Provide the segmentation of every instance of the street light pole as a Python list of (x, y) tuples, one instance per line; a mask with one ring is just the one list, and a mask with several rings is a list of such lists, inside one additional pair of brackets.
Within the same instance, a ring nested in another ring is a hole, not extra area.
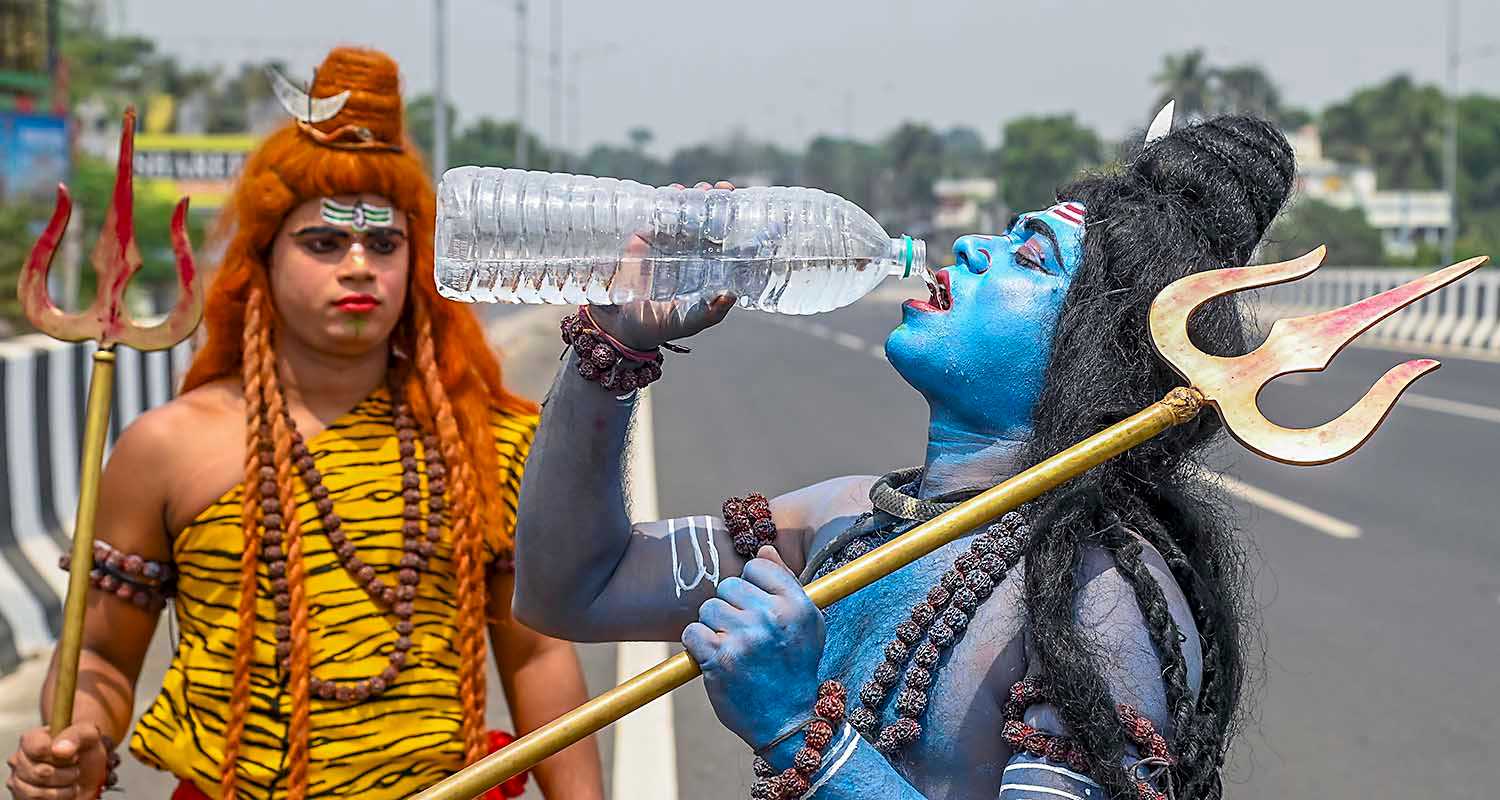
[(515, 159), (517, 168), (526, 169), (528, 160), (526, 132), (527, 102), (527, 59), (526, 0), (516, 0), (517, 22), (517, 100), (518, 104)]
[(568, 104), (567, 134), (559, 140), (565, 140), (569, 149), (575, 154), (575, 167), (581, 162), (584, 155), (584, 148), (581, 141), (581, 124), (582, 108), (581, 93), (583, 72), (581, 66), (585, 61), (608, 56), (618, 51), (619, 47), (612, 42), (588, 47), (577, 47), (569, 52), (566, 84)]
[(434, 111), (433, 127), (434, 135), (433, 162), (434, 180), (439, 180), (447, 167), (448, 159), (448, 139), (449, 135), (447, 114), (448, 104), (447, 44), (446, 39), (446, 0), (434, 0), (434, 48), (435, 70)]
[(551, 43), (549, 56), (551, 76), (551, 89), (549, 98), (551, 150), (549, 160), (549, 168), (555, 171), (561, 168), (559, 160), (563, 143), (562, 119), (563, 89), (562, 62), (561, 54), (563, 35), (562, 18), (563, 0), (551, 0), (550, 18), (551, 24)]
[(1453, 263), (1458, 222), (1458, 203), (1457, 184), (1459, 104), (1458, 105), (1459, 33), (1460, 0), (1450, 0), (1447, 45), (1447, 67), (1448, 113), (1444, 159), (1445, 189), (1450, 201), (1450, 219), (1443, 236), (1443, 264)]

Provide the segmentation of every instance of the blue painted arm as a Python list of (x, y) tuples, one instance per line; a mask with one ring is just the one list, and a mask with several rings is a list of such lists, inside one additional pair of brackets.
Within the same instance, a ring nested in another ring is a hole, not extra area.
[[(739, 574), (747, 560), (736, 553), (723, 520), (713, 515), (631, 523), (623, 485), (625, 448), (637, 400), (635, 395), (622, 399), (576, 375), (576, 356), (570, 353), (548, 395), (523, 477), (516, 524), (516, 588), (513, 610), (518, 619), (539, 632), (576, 641), (677, 640), (722, 579)], [(800, 570), (812, 519), (820, 523), (865, 499), (871, 478), (840, 478), (773, 498), (770, 506), (778, 529), (777, 548), (787, 562)], [(757, 487), (728, 487), (726, 494), (743, 494)]]
[[(822, 765), (810, 782), (811, 789), (803, 797), (824, 800), (866, 800), (877, 797), (881, 800), (920, 800), (925, 797), (894, 769), (887, 759), (845, 723), (835, 735), (825, 751)], [(790, 765), (802, 738), (796, 735), (777, 747), (766, 757), (773, 766), (783, 769)]]

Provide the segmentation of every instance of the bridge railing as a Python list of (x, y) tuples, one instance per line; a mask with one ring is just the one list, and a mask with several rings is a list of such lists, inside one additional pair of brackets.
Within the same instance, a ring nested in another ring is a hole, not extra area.
[[(1394, 346), (1409, 346), (1416, 349), (1478, 354), (1500, 355), (1500, 268), (1486, 267), (1398, 312), (1377, 325), (1365, 338)], [(1335, 268), (1329, 267), (1297, 282), (1260, 290), (1257, 297), (1258, 316), (1265, 319), (1338, 307), (1402, 284), (1430, 271), (1421, 269), (1363, 268)]]

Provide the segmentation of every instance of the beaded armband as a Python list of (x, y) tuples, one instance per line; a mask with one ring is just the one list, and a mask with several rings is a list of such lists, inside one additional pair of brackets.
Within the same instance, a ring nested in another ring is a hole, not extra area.
[[(754, 760), (753, 767), (757, 779), (752, 785), (750, 796), (752, 800), (796, 800), (808, 792), (814, 775), (822, 765), (823, 752), (831, 741), (836, 727), (843, 721), (846, 707), (846, 690), (839, 681), (829, 680), (820, 685), (814, 709), (814, 719), (790, 732), (803, 731), (803, 744), (794, 757), (793, 766), (779, 772), (759, 754)], [(777, 739), (761, 751), (768, 750), (785, 739)]]
[(744, 497), (732, 497), (725, 500), (722, 507), (722, 515), (732, 539), (735, 552), (747, 559), (753, 558), (761, 546), (774, 543), (777, 531), (771, 512), (768, 499), (763, 494), (753, 493)]
[(624, 394), (644, 387), (661, 378), (662, 347), (682, 354), (690, 351), (686, 348), (669, 344), (647, 351), (636, 350), (627, 346), (604, 331), (593, 320), (586, 305), (579, 312), (563, 319), (560, 326), (563, 342), (574, 349), (578, 356), (577, 373), (586, 380), (597, 382), (607, 390)]
[[(1003, 738), (1013, 749), (1066, 766), (1075, 771), (1086, 774), (1088, 761), (1082, 749), (1068, 737), (1043, 732), (1025, 722), (1024, 713), (1030, 706), (1048, 702), (1034, 678), (1026, 678), (1012, 686), (1005, 708)], [(1131, 706), (1118, 703), (1116, 710), (1127, 737), (1142, 753), (1140, 765), (1173, 766), (1176, 762), (1165, 740), (1147, 717)], [(1167, 800), (1170, 796), (1137, 775), (1134, 775), (1137, 800)]]
[[(175, 594), (176, 571), (169, 562), (148, 560), (139, 555), (123, 553), (106, 542), (96, 540), (93, 544), (93, 561), (90, 573), (90, 582), (93, 587), (144, 609), (158, 610)], [(59, 560), (60, 568), (68, 572), (71, 567), (71, 553), (64, 553)]]

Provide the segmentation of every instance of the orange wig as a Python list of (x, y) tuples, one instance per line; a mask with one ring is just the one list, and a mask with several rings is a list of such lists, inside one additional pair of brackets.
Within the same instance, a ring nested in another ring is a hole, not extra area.
[(407, 301), (389, 344), (397, 355), (391, 382), (401, 385), (422, 429), (437, 434), (449, 472), (449, 520), (459, 591), (457, 650), (461, 657), (460, 685), (466, 758), (471, 762), (484, 754), (486, 588), (483, 541), (486, 533), (502, 529), (495, 449), (473, 433), (489, 430), (493, 412), (533, 413), (535, 405), (503, 389), (499, 364), (470, 308), (440, 299), (433, 280), (435, 196), (424, 161), (405, 135), (397, 66), (386, 54), (341, 47), (331, 52), (317, 72), (310, 96), (328, 97), (347, 90), (350, 98), (332, 119), (314, 123), (296, 120), (273, 133), (248, 159), (220, 225), (229, 243), (208, 293), (204, 323), (207, 337), (184, 380), (183, 392), (230, 376), (240, 379), (246, 400), (247, 443), (242, 524), (246, 539), (242, 559), (239, 638), (221, 781), (221, 795), (234, 797), (236, 766), (248, 703), (261, 529), (259, 495), (247, 489), (263, 482), (259, 450), (268, 445), (274, 452), (276, 484), (287, 525), (285, 543), (291, 610), (289, 796), (296, 800), (306, 796), (310, 703), (310, 653), (308, 609), (294, 501), (290, 430), (285, 425), (275, 357), (276, 311), (271, 301), (268, 257), (272, 241), (289, 211), (310, 198), (370, 192), (387, 198), (407, 214), (410, 256)]

